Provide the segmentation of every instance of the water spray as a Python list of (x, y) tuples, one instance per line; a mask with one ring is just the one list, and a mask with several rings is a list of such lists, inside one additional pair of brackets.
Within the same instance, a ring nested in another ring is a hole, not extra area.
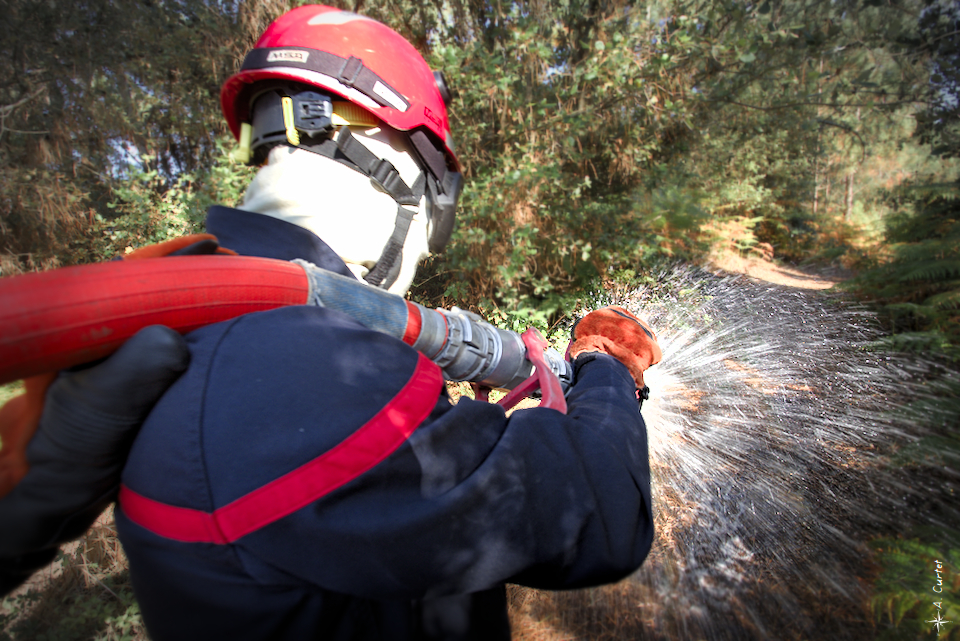
[[(687, 267), (663, 272), (654, 284), (635, 290), (597, 294), (591, 305), (619, 305), (646, 317), (659, 334), (664, 360), (644, 375), (652, 396), (642, 409), (648, 428), (657, 532), (653, 550), (642, 568), (619, 588), (627, 591), (642, 622), (637, 638), (672, 639), (749, 639), (872, 638), (875, 628), (867, 602), (872, 566), (869, 541), (901, 532), (907, 523), (947, 526), (960, 520), (960, 516), (942, 479), (909, 477), (888, 465), (889, 455), (921, 438), (925, 431), (899, 409), (930, 392), (923, 387), (932, 363), (912, 355), (888, 354), (866, 348), (883, 333), (873, 314), (839, 295), (763, 284), (741, 276), (722, 277)], [(939, 513), (925, 513), (919, 506), (940, 500)]]

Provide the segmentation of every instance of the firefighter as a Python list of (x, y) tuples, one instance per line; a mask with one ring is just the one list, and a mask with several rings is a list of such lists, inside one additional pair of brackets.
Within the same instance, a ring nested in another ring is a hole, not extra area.
[[(577, 588), (617, 581), (640, 567), (653, 538), (646, 430), (636, 404), (644, 370), (661, 358), (655, 335), (643, 322), (619, 308), (592, 312), (575, 327), (569, 353), (575, 373), (566, 415), (545, 407), (517, 411), (508, 418), (497, 405), (466, 399), (450, 404), (439, 367), (398, 340), (368, 330), (351, 317), (319, 307), (286, 307), (200, 328), (183, 339), (162, 327), (147, 328), (97, 367), (64, 375), (50, 388), (40, 428), (30, 445), (31, 472), (0, 504), (0, 571), (9, 590), (52, 554), (56, 544), (81, 532), (116, 495), (116, 521), (145, 623), (152, 639), (509, 639), (505, 582), (547, 589)], [(222, 91), (222, 108), (244, 161), (262, 165), (239, 208), (211, 207), (206, 228), (225, 246), (243, 255), (305, 261), (404, 295), (423, 256), (442, 250), (451, 235), (462, 179), (447, 117), (448, 88), (407, 41), (379, 22), (327, 6), (303, 6), (273, 21)], [(212, 251), (209, 242), (185, 251)]]

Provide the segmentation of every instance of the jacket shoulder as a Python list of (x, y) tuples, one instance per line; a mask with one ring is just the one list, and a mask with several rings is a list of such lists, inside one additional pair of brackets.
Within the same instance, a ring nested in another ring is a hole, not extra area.
[(137, 439), (124, 476), (124, 484), (155, 499), (209, 512), (265, 485), (333, 448), (370, 420), (418, 375), (421, 357), (401, 341), (366, 328), (344, 315), (317, 307), (296, 306), (258, 313), (199, 329), (188, 336), (192, 356), (189, 369), (156, 406)]

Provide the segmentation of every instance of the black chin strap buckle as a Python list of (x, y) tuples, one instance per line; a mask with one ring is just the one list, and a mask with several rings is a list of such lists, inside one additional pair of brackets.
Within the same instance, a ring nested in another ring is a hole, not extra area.
[(643, 409), (642, 408), (643, 401), (649, 399), (649, 395), (650, 391), (648, 386), (644, 386), (643, 388), (636, 391), (638, 403), (638, 411)]
[(383, 190), (394, 198), (400, 205), (419, 205), (419, 198), (406, 184), (393, 164), (386, 159), (380, 158), (370, 166), (369, 171), (370, 178), (376, 182)]
[(361, 172), (368, 176), (399, 204), (415, 206), (419, 205), (422, 192), (418, 193), (406, 184), (393, 164), (387, 160), (376, 156), (354, 138), (348, 127), (341, 127), (336, 144), (341, 154)]

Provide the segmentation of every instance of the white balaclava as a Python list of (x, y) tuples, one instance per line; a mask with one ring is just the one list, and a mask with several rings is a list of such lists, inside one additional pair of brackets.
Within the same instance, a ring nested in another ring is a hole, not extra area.
[[(397, 216), (397, 201), (373, 184), (370, 178), (339, 162), (304, 149), (280, 145), (270, 151), (267, 164), (259, 170), (246, 192), (242, 209), (276, 218), (302, 227), (316, 234), (345, 262), (350, 270), (361, 280), (375, 264), (394, 230)], [(350, 128), (354, 137), (375, 155), (392, 163), (406, 184), (412, 187), (420, 172), (420, 168), (397, 133), (379, 128)], [(410, 224), (403, 248), (399, 276), (387, 291), (404, 296), (411, 286), (419, 261), (428, 255), (428, 226), (425, 196)]]

